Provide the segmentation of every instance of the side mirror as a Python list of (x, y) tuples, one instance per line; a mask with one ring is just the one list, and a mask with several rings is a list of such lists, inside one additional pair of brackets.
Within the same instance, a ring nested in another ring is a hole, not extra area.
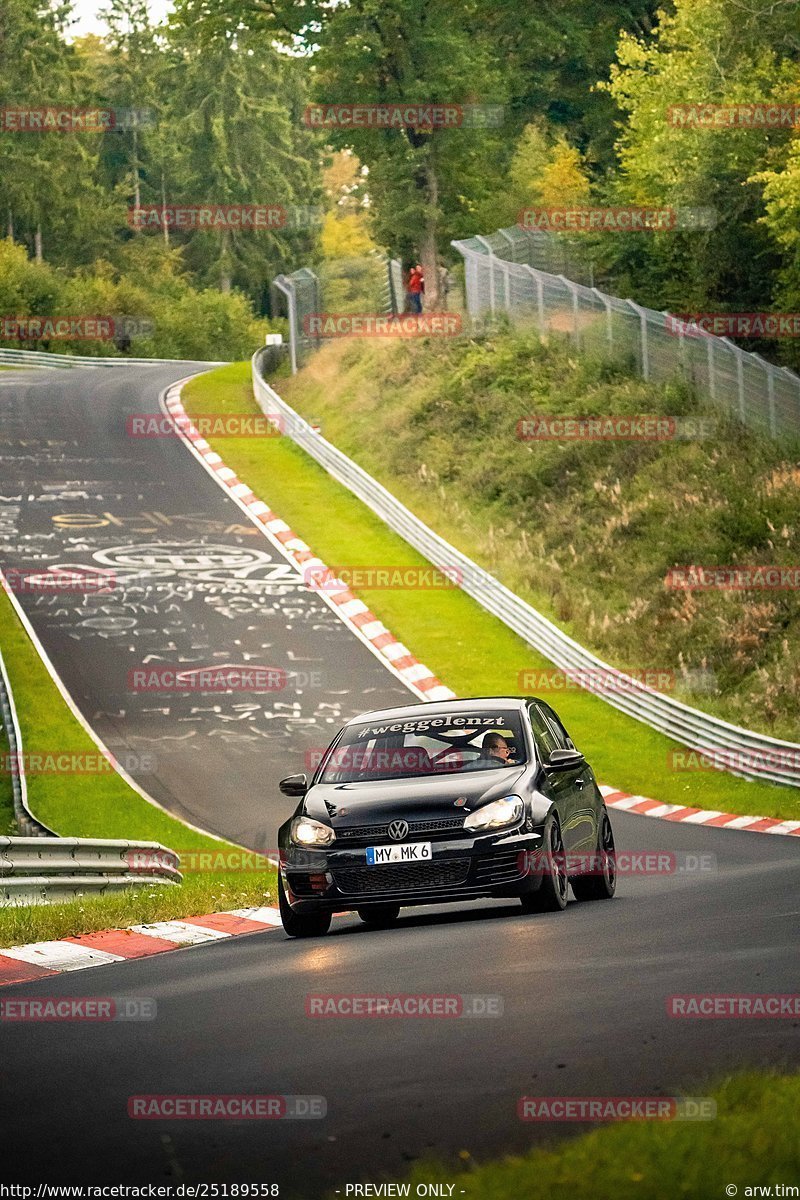
[(289, 776), (280, 781), (279, 788), (282, 793), (287, 796), (296, 798), (305, 796), (308, 790), (308, 784), (306, 775), (301, 773)]
[(585, 761), (584, 757), (577, 749), (555, 749), (551, 754), (545, 766), (548, 770), (559, 771), (563, 771), (577, 768), (583, 765)]

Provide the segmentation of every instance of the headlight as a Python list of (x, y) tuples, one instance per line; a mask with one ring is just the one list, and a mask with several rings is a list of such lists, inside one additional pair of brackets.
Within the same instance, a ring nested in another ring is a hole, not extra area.
[(335, 832), (331, 827), (309, 817), (298, 817), (293, 822), (291, 828), (291, 838), (294, 843), (306, 847), (316, 847), (330, 845), (335, 839)]
[(480, 831), (495, 829), (518, 823), (523, 814), (524, 806), (522, 798), (515, 795), (511, 795), (502, 799), (494, 801), (472, 813), (467, 817), (464, 823), (465, 830)]

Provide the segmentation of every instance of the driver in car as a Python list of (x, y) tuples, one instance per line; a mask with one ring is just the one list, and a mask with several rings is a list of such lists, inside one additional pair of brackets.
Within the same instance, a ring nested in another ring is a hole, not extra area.
[(513, 763), (513, 750), (505, 738), (497, 732), (488, 732), (483, 738), (480, 757), (472, 762), (466, 764), (466, 769), (495, 768)]

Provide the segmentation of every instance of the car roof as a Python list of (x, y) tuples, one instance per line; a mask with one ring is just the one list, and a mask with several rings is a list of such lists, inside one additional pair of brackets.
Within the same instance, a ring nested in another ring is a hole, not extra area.
[(528, 700), (522, 697), (490, 696), (439, 702), (424, 702), (362, 713), (347, 722), (347, 726), (354, 725), (370, 721), (405, 720), (420, 718), (424, 712), (441, 716), (453, 716), (472, 711), (479, 705), (490, 705), (500, 711), (521, 711)]

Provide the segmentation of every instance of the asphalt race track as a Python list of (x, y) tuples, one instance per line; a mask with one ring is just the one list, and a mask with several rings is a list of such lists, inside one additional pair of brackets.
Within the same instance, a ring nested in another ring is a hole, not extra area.
[[(409, 689), (349, 632), (320, 595), (307, 588), (300, 572), (199, 464), (179, 437), (131, 437), (129, 420), (142, 413), (159, 413), (158, 395), (165, 387), (199, 368), (182, 364), (115, 370), (85, 369), (25, 372), (25, 383), (0, 379), (0, 568), (25, 582), (16, 592), (35, 630), (85, 718), (143, 788), (165, 808), (196, 825), (258, 851), (274, 849), (276, 828), (293, 807), (276, 789), (280, 777), (306, 768), (306, 756), (324, 749), (341, 722), (365, 709), (414, 701)], [(285, 686), (266, 692), (198, 693), (138, 691), (130, 673), (139, 669), (203, 669), (212, 666), (274, 668), (285, 673)], [(38, 590), (13, 572), (46, 571), (53, 577), (66, 568), (90, 578), (105, 570), (107, 592)]]
[[(393, 931), (367, 931), (354, 916), (338, 918), (326, 939), (294, 943), (275, 931), (4, 989), (4, 996), (122, 996), (155, 998), (158, 1017), (147, 1023), (2, 1025), (3, 1182), (117, 1183), (278, 1182), (282, 1196), (314, 1198), (348, 1183), (401, 1176), (414, 1161), (435, 1154), (451, 1161), (464, 1149), (481, 1159), (582, 1130), (580, 1124), (524, 1124), (516, 1116), (520, 1096), (703, 1096), (713, 1077), (747, 1065), (797, 1069), (800, 1023), (792, 1019), (676, 1019), (667, 1015), (667, 997), (692, 993), (789, 993), (797, 990), (800, 846), (794, 838), (728, 831), (611, 812), (619, 850), (675, 852), (666, 873), (623, 877), (613, 902), (569, 906), (561, 915), (525, 916), (516, 904), (498, 901), (451, 908), (406, 910)], [(259, 605), (215, 612), (206, 592), (185, 588), (180, 601), (146, 600), (157, 612), (130, 611), (134, 625), (103, 625), (127, 611), (86, 615), (98, 598), (72, 597), (58, 608), (24, 597), (25, 608), (81, 708), (112, 748), (156, 746), (159, 769), (141, 784), (172, 810), (246, 843), (271, 835), (283, 805), (272, 783), (325, 727), (356, 710), (407, 698), (407, 691), (302, 588), (290, 582), (288, 593), (259, 592)], [(2, 513), (17, 509), (15, 530), (0, 546), (4, 566), (121, 561), (124, 553), (148, 554), (147, 570), (165, 569), (170, 586), (198, 579), (195, 556), (210, 545), (272, 554), (267, 543), (240, 531), (245, 519), (182, 446), (172, 441), (126, 440), (121, 414), (155, 409), (159, 390), (191, 367), (120, 374), (88, 371), (35, 379), (29, 388), (0, 387)], [(302, 719), (268, 718), (266, 709), (239, 724), (247, 739), (225, 737), (231, 697), (215, 697), (220, 713), (191, 712), (196, 699), (131, 697), (125, 690), (126, 671), (148, 654), (196, 654), (199, 661), (239, 662), (245, 650), (278, 667), (313, 661), (330, 687), (296, 699)], [(133, 1120), (126, 1113), (131, 1095), (248, 1093), (324, 1096), (328, 1110), (324, 1119), (226, 1122)], [(318, 1019), (306, 1015), (307, 994), (488, 994), (502, 1000), (502, 1016), (440, 1019)], [(98, 517), (90, 528), (54, 519), (76, 513)]]

